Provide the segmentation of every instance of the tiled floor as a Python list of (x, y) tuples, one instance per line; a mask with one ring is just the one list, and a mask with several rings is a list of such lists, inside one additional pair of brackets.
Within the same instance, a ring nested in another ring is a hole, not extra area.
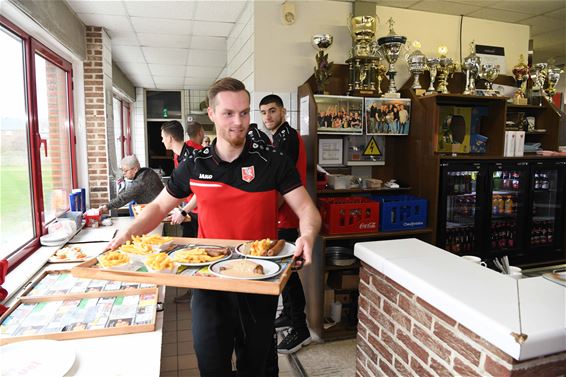
[[(199, 377), (199, 372), (197, 366), (197, 362), (193, 347), (191, 328), (191, 314), (188, 304), (176, 304), (173, 300), (176, 295), (185, 293), (187, 289), (168, 287), (166, 291), (164, 310), (164, 318), (163, 339), (161, 361), (161, 377)], [(287, 356), (279, 355), (279, 361), (280, 377), (296, 377), (300, 375), (293, 371), (292, 367), (288, 360)]]

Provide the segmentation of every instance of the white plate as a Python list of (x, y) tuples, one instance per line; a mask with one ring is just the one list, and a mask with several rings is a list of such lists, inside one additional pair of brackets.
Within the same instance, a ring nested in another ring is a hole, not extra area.
[(262, 275), (251, 277), (236, 277), (224, 274), (220, 271), (220, 267), (225, 266), (231, 262), (239, 260), (240, 259), (232, 259), (230, 260), (218, 261), (209, 266), (209, 269), (211, 273), (222, 278), (236, 279), (241, 280), (260, 280), (269, 278), (273, 277), (277, 275), (281, 272), (281, 266), (277, 263), (271, 261), (265, 260), (256, 259), (252, 262), (262, 265), (264, 270), (264, 275)]
[(285, 241), (285, 245), (282, 251), (278, 255), (274, 256), (256, 256), (248, 255), (249, 249), (251, 245), (251, 242), (247, 242), (242, 244), (241, 244), (236, 247), (236, 253), (242, 256), (250, 258), (266, 260), (276, 260), (285, 258), (292, 257), (296, 249), (295, 245)]
[[(187, 263), (175, 261), (177, 264), (185, 266), (193, 267), (206, 266), (216, 262), (223, 261), (230, 258), (232, 256), (232, 252), (229, 248), (229, 253), (225, 256), (219, 259), (213, 261), (200, 263)], [(197, 248), (221, 248), (220, 246), (198, 245), (194, 245), (196, 246), (187, 247), (182, 249), (176, 250), (173, 252), (169, 254), (172, 259), (174, 259), (175, 254), (181, 250)]]
[(68, 342), (52, 340), (40, 339), (13, 343), (0, 347), (0, 376), (64, 376), (71, 368), (75, 361), (75, 351)]

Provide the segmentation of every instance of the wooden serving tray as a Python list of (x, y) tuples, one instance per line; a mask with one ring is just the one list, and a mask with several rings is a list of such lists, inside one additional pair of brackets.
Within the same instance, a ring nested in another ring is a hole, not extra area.
[[(280, 295), (291, 274), (291, 259), (286, 259), (282, 261), (274, 261), (282, 266), (283, 271), (273, 278), (261, 280), (244, 280), (232, 279), (228, 277), (222, 278), (212, 275), (196, 273), (203, 267), (190, 268), (195, 275), (158, 273), (134, 271), (124, 271), (100, 268), (95, 257), (71, 269), (72, 276), (97, 279), (150, 283), (158, 285), (223, 291), (245, 293), (275, 295)], [(246, 241), (213, 239), (179, 238), (173, 238), (173, 243), (180, 245), (196, 244), (234, 247)]]

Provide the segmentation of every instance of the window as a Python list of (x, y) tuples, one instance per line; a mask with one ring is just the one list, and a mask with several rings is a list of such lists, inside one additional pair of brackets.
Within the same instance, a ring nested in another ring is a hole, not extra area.
[(115, 147), (116, 151), (116, 160), (119, 165), (123, 157), (132, 154), (131, 132), (130, 115), (130, 104), (118, 98), (114, 97), (113, 102), (114, 132), (116, 139)]
[(45, 225), (69, 208), (69, 194), (76, 185), (74, 139), (72, 116), (71, 64), (62, 59), (4, 18), (0, 16), (0, 50), (4, 53), (0, 63), (0, 141), (2, 147), (0, 153), (0, 259), (7, 258), (12, 265), (38, 246), (39, 236), (45, 233)]
[(29, 242), (35, 237), (33, 204), (34, 200), (32, 192), (29, 134), (27, 112), (27, 97), (24, 66), (25, 61), (24, 50), (24, 41), (0, 25), (0, 49), (3, 53), (3, 57), (0, 61), (0, 80), (3, 84), (0, 90), (0, 226), (0, 259), (12, 251)]

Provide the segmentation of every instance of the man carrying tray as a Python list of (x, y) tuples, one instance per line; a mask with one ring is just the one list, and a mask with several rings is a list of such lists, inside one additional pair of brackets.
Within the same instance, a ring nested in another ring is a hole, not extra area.
[[(191, 156), (174, 171), (166, 187), (153, 202), (149, 204), (129, 228), (120, 232), (109, 244), (109, 248), (116, 248), (135, 235), (147, 233), (157, 226), (162, 218), (184, 198), (192, 192), (198, 197), (199, 209), (199, 237), (223, 239), (277, 239), (277, 196), (279, 192), (300, 219), (299, 227), (301, 235), (296, 241), (295, 257), (304, 257), (305, 265), (311, 262), (314, 242), (320, 228), (320, 215), (301, 183), (298, 173), (289, 159), (269, 146), (260, 145), (246, 138), (250, 119), (250, 96), (243, 83), (231, 78), (225, 78), (214, 83), (208, 92), (209, 102), (208, 115), (215, 124), (218, 135), (214, 143)], [(231, 355), (236, 349), (238, 376), (263, 376), (274, 329), (273, 324), (278, 296), (235, 293), (194, 289), (192, 302), (194, 346), (201, 376), (232, 376)]]

